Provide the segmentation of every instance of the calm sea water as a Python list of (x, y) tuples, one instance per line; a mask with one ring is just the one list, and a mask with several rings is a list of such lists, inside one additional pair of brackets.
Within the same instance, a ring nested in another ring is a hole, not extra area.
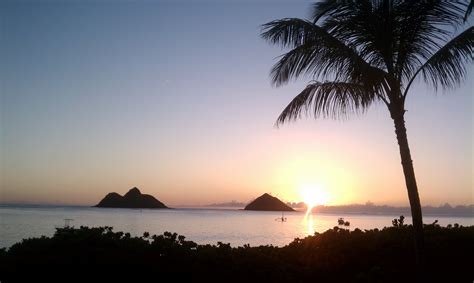
[[(285, 212), (286, 222), (281, 222), (274, 220), (282, 216), (281, 212), (262, 212), (222, 209), (176, 209), (164, 210), (110, 209), (83, 207), (36, 207), (32, 208), (18, 207), (0, 207), (0, 247), (7, 247), (26, 238), (54, 235), (55, 227), (63, 227), (65, 218), (74, 219), (70, 224), (76, 227), (83, 226), (113, 226), (115, 231), (128, 232), (135, 236), (142, 236), (144, 231), (153, 234), (161, 234), (166, 231), (175, 232), (185, 236), (189, 240), (202, 244), (215, 244), (219, 241), (236, 246), (247, 244), (252, 246), (261, 245), (267, 245), (284, 246), (296, 238), (301, 238), (319, 232), (323, 232), (337, 225), (337, 218), (342, 217), (351, 223), (350, 229), (358, 228), (362, 229), (381, 228), (385, 226), (391, 226), (391, 220), (397, 216), (366, 215), (316, 214), (305, 217), (305, 212)], [(466, 226), (474, 225), (474, 217), (424, 217), (425, 223), (432, 223), (435, 219), (439, 219), (439, 224), (443, 226), (456, 223)], [(408, 217), (407, 224), (411, 221)]]

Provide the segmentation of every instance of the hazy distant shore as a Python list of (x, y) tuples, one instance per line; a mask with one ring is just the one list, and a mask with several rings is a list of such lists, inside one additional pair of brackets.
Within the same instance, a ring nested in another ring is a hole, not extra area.
[[(365, 204), (354, 204), (334, 206), (325, 206), (321, 205), (313, 208), (312, 211), (315, 214), (350, 214), (373, 215), (389, 215), (398, 216), (400, 215), (411, 216), (410, 207), (400, 207), (384, 205), (375, 205), (371, 203)], [(454, 206), (447, 204), (440, 206), (424, 206), (422, 209), (424, 216), (451, 217), (474, 217), (474, 205), (460, 205)], [(229, 202), (225, 203), (218, 203), (206, 205), (182, 205), (172, 206), (172, 208), (179, 209), (221, 209), (230, 210), (235, 209), (237, 210), (245, 208), (245, 203), (237, 202)], [(0, 207), (33, 208), (39, 208), (43, 207), (52, 208), (70, 207), (85, 208), (91, 207), (86, 205), (70, 205), (48, 204), (25, 204), (5, 203), (0, 205)], [(303, 203), (286, 203), (300, 212), (306, 212), (306, 205)]]
[[(357, 214), (384, 215), (411, 215), (410, 207), (396, 207), (384, 205), (375, 205), (371, 204), (361, 205), (354, 205), (332, 206), (318, 206), (312, 209), (313, 213), (334, 213)], [(474, 217), (474, 205), (464, 206), (456, 206), (445, 205), (437, 207), (427, 206), (422, 207), (423, 215), (428, 216), (470, 217)]]

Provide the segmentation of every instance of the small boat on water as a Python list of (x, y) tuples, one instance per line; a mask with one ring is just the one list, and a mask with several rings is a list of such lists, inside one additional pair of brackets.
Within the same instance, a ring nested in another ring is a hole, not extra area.
[(64, 220), (64, 226), (60, 227), (62, 226), (55, 226), (56, 229), (61, 229), (74, 228), (74, 226), (71, 226), (71, 221), (74, 221), (74, 219), (71, 219), (67, 218), (65, 219)]
[(350, 222), (349, 221), (345, 221), (344, 218), (339, 218), (338, 221), (338, 225), (343, 226), (350, 226)]
[(288, 218), (284, 217), (284, 213), (282, 210), (282, 216), (275, 219), (275, 221), (284, 222), (288, 221), (287, 220), (287, 219)]

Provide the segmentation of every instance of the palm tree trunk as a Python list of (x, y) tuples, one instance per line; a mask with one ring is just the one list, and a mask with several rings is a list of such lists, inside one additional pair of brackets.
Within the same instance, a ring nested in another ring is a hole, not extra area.
[(392, 119), (394, 120), (396, 137), (398, 141), (402, 165), (410, 204), (415, 237), (415, 242), (416, 260), (419, 265), (423, 265), (424, 261), (424, 245), (423, 226), (421, 205), (416, 182), (413, 164), (408, 143), (406, 130), (404, 116), (404, 109), (395, 114), (398, 115), (392, 115)]

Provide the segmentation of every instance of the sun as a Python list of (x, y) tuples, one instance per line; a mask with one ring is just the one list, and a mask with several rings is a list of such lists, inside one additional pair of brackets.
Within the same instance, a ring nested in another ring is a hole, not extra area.
[(320, 186), (316, 185), (303, 185), (300, 189), (300, 194), (303, 201), (307, 206), (309, 211), (315, 206), (319, 205), (323, 205), (327, 203), (329, 199), (329, 197), (327, 193)]

